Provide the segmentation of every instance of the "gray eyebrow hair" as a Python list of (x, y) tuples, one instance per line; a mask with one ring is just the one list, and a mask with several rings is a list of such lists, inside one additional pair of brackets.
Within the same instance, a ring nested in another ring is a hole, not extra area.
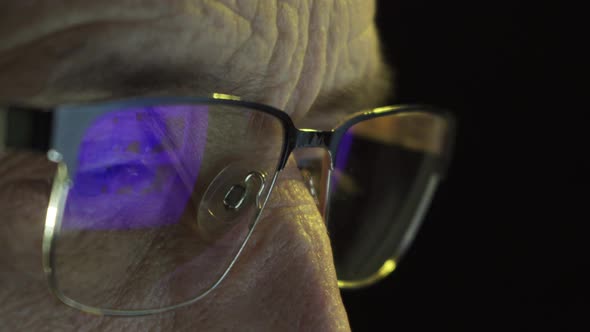
[[(77, 68), (60, 78), (56, 83), (60, 89), (68, 89), (76, 93), (76, 89), (82, 89), (92, 81), (92, 86), (109, 92), (109, 97), (124, 97), (134, 95), (159, 94), (171, 94), (199, 95), (204, 96), (214, 92), (219, 92), (235, 95), (251, 101), (258, 101), (268, 86), (264, 81), (264, 74), (253, 72), (242, 75), (248, 81), (234, 82), (227, 79), (227, 74), (221, 70), (212, 74), (210, 69), (202, 70), (203, 64), (197, 63), (151, 63), (133, 64), (129, 59), (118, 56), (111, 56)], [(381, 62), (380, 69), (375, 77), (359, 77), (338, 87), (331, 91), (321, 91), (308, 113), (323, 112), (330, 113), (332, 109), (354, 108), (355, 110), (380, 106), (392, 95), (393, 77), (393, 72), (388, 64)]]
[[(112, 99), (139, 96), (185, 96), (206, 97), (215, 92), (235, 95), (249, 101), (258, 102), (268, 86), (264, 81), (264, 75), (257, 73), (248, 73), (247, 80), (239, 83), (228, 80), (224, 72), (214, 73), (199, 69), (199, 64), (166, 64), (158, 63), (134, 65), (127, 59), (115, 56), (99, 60), (74, 69), (53, 82), (53, 89), (66, 92), (65, 100), (53, 101), (49, 103), (37, 102), (24, 104), (32, 107), (47, 108), (63, 103), (101, 101)], [(296, 114), (292, 114), (294, 122), (300, 127), (319, 129), (333, 129), (320, 125), (328, 122), (335, 124), (349, 114), (383, 105), (394, 97), (393, 84), (394, 73), (388, 64), (381, 62), (381, 68), (373, 78), (360, 77), (335, 88), (321, 91), (310, 108), (302, 117), (298, 118)], [(0, 100), (0, 106), (15, 104), (8, 100)], [(88, 87), (92, 88), (91, 92), (97, 94), (87, 95)], [(83, 99), (76, 99), (79, 95)]]
[(200, 70), (201, 64), (196, 63), (184, 64), (145, 63), (139, 64), (133, 64), (127, 59), (116, 57), (108, 57), (76, 69), (59, 78), (56, 83), (56, 88), (60, 90), (76, 92), (84, 92), (85, 88), (89, 86), (107, 92), (109, 98), (154, 95), (169, 95), (206, 96), (214, 92), (226, 93), (244, 97), (256, 96), (263, 86), (263, 78), (261, 74), (249, 73), (247, 82), (236, 83), (227, 79), (227, 75), (223, 71), (212, 73), (208, 70)]
[[(210, 89), (211, 83), (226, 88), (222, 91), (253, 101), (260, 95), (261, 77), (252, 76), (251, 85), (227, 88), (228, 84), (221, 78), (210, 75), (199, 75), (184, 71), (178, 76), (178, 68), (156, 66), (146, 69), (112, 76), (101, 80), (99, 86), (111, 91), (112, 95), (104, 99), (110, 99), (118, 97), (127, 97), (131, 95), (168, 94), (172, 95), (180, 93), (196, 96), (200, 95), (204, 97), (215, 91)], [(378, 77), (372, 79), (370, 84), (361, 79), (332, 90), (321, 92), (308, 112), (301, 120), (295, 119), (296, 125), (302, 128), (308, 128), (330, 130), (341, 120), (352, 113), (384, 105), (393, 95), (393, 83), (391, 70), (381, 70)], [(4, 151), (6, 128), (6, 106), (19, 106), (8, 101), (0, 100), (0, 152)], [(33, 107), (40, 111), (47, 110), (48, 106), (25, 105), (24, 108)], [(321, 123), (330, 123), (326, 126), (322, 126)], [(85, 83), (78, 79), (78, 84)], [(70, 91), (77, 91), (73, 87)]]

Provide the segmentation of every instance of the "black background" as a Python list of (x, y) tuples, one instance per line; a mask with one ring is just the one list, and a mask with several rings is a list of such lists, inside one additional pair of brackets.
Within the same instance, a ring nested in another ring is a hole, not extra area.
[(587, 76), (581, 72), (589, 58), (583, 57), (576, 46), (588, 43), (587, 29), (581, 27), (584, 18), (575, 16), (583, 11), (553, 3), (513, 1), (508, 3), (475, 1), (471, 4), (436, 0), (383, 0), (379, 2), (378, 19), (387, 58), (396, 67), (398, 98), (400, 103), (422, 102), (451, 109), (458, 118), (458, 134), (454, 161), (412, 248), (391, 277), (376, 285), (360, 291), (344, 291), (343, 295), (353, 330), (387, 330), (410, 331), (429, 329), (445, 330), (562, 331), (590, 331), (590, 275), (587, 271), (590, 233), (585, 231), (590, 203), (590, 183), (586, 174), (590, 169), (587, 160), (590, 127), (583, 117), (589, 107), (579, 98)]

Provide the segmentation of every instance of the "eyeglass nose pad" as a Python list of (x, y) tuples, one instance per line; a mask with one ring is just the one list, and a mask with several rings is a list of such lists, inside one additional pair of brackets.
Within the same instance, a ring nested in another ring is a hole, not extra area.
[(299, 169), (300, 169), (304, 182), (318, 207), (323, 217), (326, 218), (328, 214), (328, 201), (330, 194), (330, 182), (332, 171), (332, 161), (330, 152), (320, 148), (303, 148), (293, 152)]
[(226, 167), (218, 173), (207, 188), (199, 205), (197, 220), (199, 230), (207, 237), (214, 237), (220, 233), (223, 233), (241, 220), (246, 220), (253, 223), (253, 217), (257, 211), (261, 209), (263, 204), (263, 195), (267, 185), (267, 175), (264, 171), (256, 169), (244, 162), (235, 162)]
[[(262, 201), (261, 196), (265, 187), (265, 175), (257, 171), (253, 171), (248, 173), (244, 180), (238, 184), (234, 184), (227, 192), (222, 202), (227, 210), (237, 211), (241, 209), (248, 197), (255, 195), (256, 208), (262, 208)], [(254, 189), (258, 187), (257, 191)]]

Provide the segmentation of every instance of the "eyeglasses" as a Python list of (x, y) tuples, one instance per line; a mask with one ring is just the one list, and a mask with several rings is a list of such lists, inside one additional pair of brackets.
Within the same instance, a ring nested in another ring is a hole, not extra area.
[[(279, 174), (293, 151), (300, 148), (319, 147), (329, 151), (327, 161), (303, 158), (300, 162), (324, 215), (332, 245), (339, 286), (343, 288), (357, 288), (371, 284), (392, 272), (414, 236), (434, 191), (448, 164), (455, 123), (449, 113), (425, 106), (391, 106), (361, 112), (348, 117), (335, 130), (323, 131), (296, 128), (287, 114), (269, 106), (244, 101), (232, 96), (215, 94), (209, 98), (139, 98), (97, 103), (60, 106), (45, 112), (29, 112), (35, 118), (47, 117), (50, 125), (38, 141), (49, 144), (24, 144), (46, 152), (49, 159), (57, 165), (46, 217), (42, 249), (44, 270), (51, 289), (57, 297), (70, 306), (95, 314), (132, 316), (159, 313), (191, 304), (204, 297), (219, 285), (236, 261), (254, 230)], [(19, 112), (36, 111), (26, 107), (8, 107)], [(7, 141), (8, 147), (20, 145)]]

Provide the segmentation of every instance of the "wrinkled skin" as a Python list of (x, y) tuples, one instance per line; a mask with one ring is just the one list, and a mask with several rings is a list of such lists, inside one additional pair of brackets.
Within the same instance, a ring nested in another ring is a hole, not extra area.
[[(387, 70), (380, 59), (377, 34), (373, 20), (375, 3), (365, 0), (319, 1), (271, 0), (184, 0), (168, 1), (146, 0), (91, 1), (86, 0), (30, 0), (26, 1), (3, 1), (0, 5), (0, 100), (44, 105), (148, 94), (201, 95), (211, 92), (228, 93), (286, 110), (300, 126), (328, 127), (347, 113), (381, 103), (388, 91)], [(338, 290), (329, 241), (320, 213), (295, 168), (291, 164), (282, 174), (259, 225), (244, 252), (224, 282), (204, 299), (188, 307), (160, 315), (128, 319), (92, 316), (65, 306), (48, 292), (41, 268), (41, 239), (45, 209), (54, 168), (41, 156), (24, 153), (2, 153), (0, 159), (0, 324), (6, 330), (48, 331), (123, 330), (175, 331), (180, 330), (272, 330), (333, 331), (349, 330), (347, 316)], [(351, 93), (340, 93), (348, 107), (335, 110), (329, 96), (338, 90)]]

